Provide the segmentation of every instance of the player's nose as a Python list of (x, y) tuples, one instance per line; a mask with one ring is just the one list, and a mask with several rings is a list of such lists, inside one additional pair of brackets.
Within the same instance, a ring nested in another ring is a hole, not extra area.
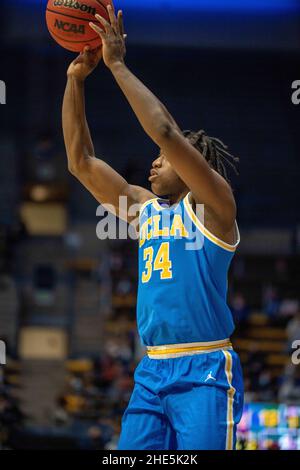
[(161, 167), (161, 157), (159, 157), (153, 161), (152, 166), (153, 168), (157, 168)]

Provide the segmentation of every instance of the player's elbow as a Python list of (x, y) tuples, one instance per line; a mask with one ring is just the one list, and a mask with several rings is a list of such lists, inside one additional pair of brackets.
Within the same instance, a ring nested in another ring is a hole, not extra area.
[(81, 159), (70, 158), (68, 162), (68, 171), (74, 176), (78, 178), (81, 175), (85, 172), (85, 169), (86, 165), (85, 165), (83, 160)]
[(72, 162), (69, 162), (68, 164), (68, 168), (69, 174), (70, 172), (73, 176), (77, 176), (79, 174), (79, 170), (78, 165)]
[(68, 165), (68, 169), (69, 173), (70, 173), (74, 176), (75, 176), (76, 170), (75, 166), (73, 166), (75, 165), (69, 162)]

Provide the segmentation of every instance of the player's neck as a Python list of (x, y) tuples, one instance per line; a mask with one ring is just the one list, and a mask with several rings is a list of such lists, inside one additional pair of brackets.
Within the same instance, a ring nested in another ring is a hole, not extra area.
[(177, 204), (178, 203), (188, 194), (189, 190), (187, 187), (179, 193), (173, 194), (168, 195), (167, 198), (171, 205)]

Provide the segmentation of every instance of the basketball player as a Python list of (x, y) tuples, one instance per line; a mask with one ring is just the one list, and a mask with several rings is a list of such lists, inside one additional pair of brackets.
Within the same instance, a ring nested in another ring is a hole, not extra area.
[[(110, 24), (97, 14), (97, 19), (103, 26), (103, 31), (93, 23), (91, 27), (102, 37), (103, 49), (92, 52), (88, 48), (70, 65), (63, 107), (63, 128), (70, 172), (95, 196), (100, 203), (113, 205), (118, 215), (131, 223), (134, 218), (120, 212), (119, 196), (128, 197), (128, 206), (138, 202), (141, 206), (139, 216), (140, 237), (139, 244), (139, 285), (137, 307), (137, 320), (140, 337), (148, 352), (136, 369), (134, 390), (122, 422), (122, 429), (118, 448), (123, 450), (234, 449), (236, 441), (236, 426), (241, 417), (243, 402), (242, 372), (238, 356), (233, 350), (229, 339), (234, 329), (232, 316), (226, 302), (228, 269), (239, 242), (239, 234), (236, 222), (236, 207), (232, 191), (226, 177), (225, 163), (234, 165), (236, 159), (229, 154), (220, 140), (208, 137), (204, 132), (181, 131), (165, 107), (125, 65), (125, 49), (122, 11), (116, 16), (113, 7), (108, 7)], [(160, 149), (159, 157), (154, 160), (150, 174), (151, 190), (129, 184), (103, 161), (96, 157), (85, 115), (84, 80), (94, 69), (102, 57), (145, 131)], [(205, 210), (205, 220), (202, 211), (195, 210), (202, 204)], [(192, 248), (187, 242), (197, 239)]]

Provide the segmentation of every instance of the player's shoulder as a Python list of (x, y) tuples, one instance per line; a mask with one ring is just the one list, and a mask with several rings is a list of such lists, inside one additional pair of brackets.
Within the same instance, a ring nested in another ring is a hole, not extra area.
[(156, 196), (150, 191), (140, 186), (132, 185), (130, 185), (130, 197), (132, 201), (141, 205), (145, 204), (146, 202), (150, 200), (155, 199)]

